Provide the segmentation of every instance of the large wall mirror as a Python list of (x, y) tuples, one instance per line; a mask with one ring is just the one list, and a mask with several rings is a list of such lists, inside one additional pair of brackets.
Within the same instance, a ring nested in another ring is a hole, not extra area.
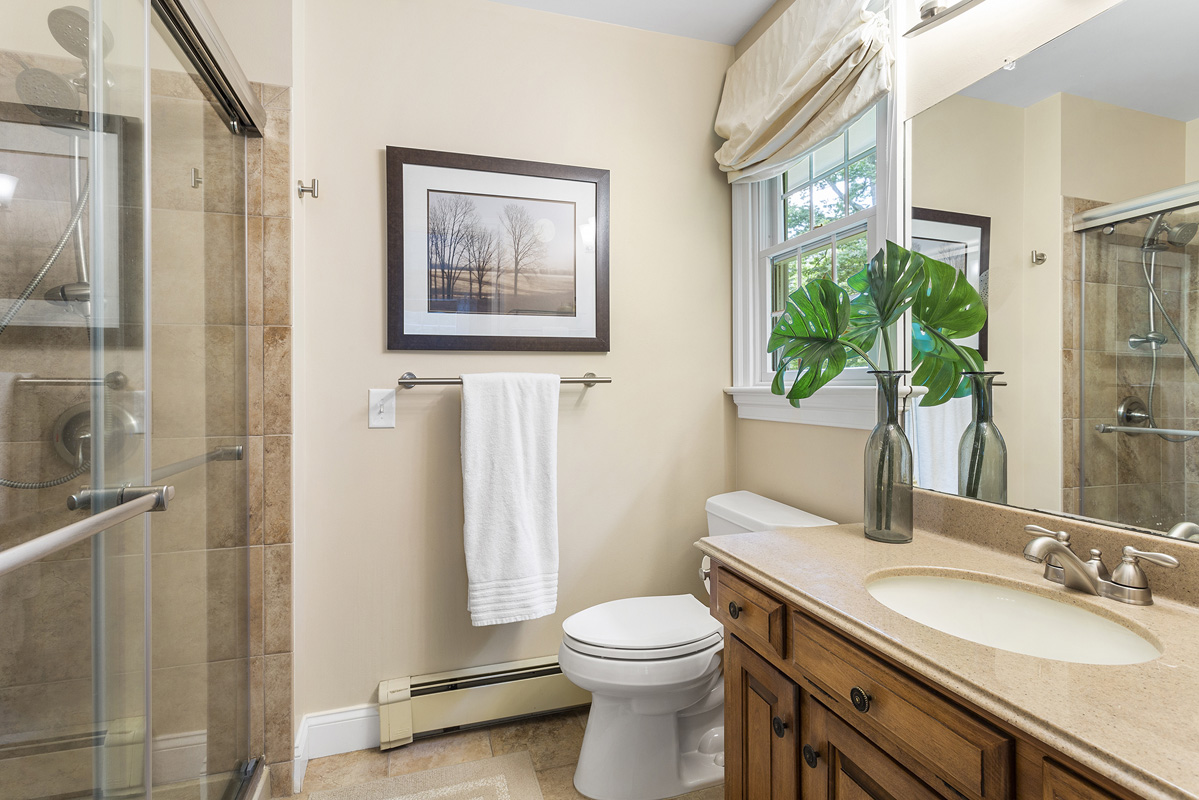
[[(1009, 504), (1089, 517), (1199, 541), (1199, 490), (1199, 359), (1199, 214), (1199, 51), (1192, 40), (1199, 25), (1199, 4), (1191, 0), (1127, 0), (908, 120), (912, 216), (910, 244), (952, 256), (980, 287), (990, 310), (985, 342), (987, 369), (1004, 372), (994, 393), (995, 419), (1008, 444)], [(958, 440), (970, 418), (970, 398), (914, 412), (919, 484), (927, 488), (958, 493)]]

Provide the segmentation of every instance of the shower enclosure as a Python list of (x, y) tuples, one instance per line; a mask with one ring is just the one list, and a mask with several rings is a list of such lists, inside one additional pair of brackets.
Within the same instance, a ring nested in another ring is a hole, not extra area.
[(8, 10), (0, 34), (0, 795), (9, 800), (84, 797), (236, 798), (256, 768), (249, 732), (246, 470), (246, 143), (265, 115), (199, 0), (94, 0), (84, 9), (58, 3), (24, 2)]
[(1075, 217), (1075, 231), (1081, 231), (1082, 290), (1080, 298), (1080, 427), (1078, 461), (1079, 513), (1185, 538), (1199, 532), (1191, 522), (1199, 519), (1199, 362), (1193, 351), (1199, 347), (1199, 240), (1199, 184), (1190, 184), (1154, 195), (1088, 211)]

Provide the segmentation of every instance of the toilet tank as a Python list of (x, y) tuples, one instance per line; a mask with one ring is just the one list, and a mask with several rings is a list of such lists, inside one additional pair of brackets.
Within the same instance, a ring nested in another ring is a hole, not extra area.
[(838, 524), (832, 521), (747, 491), (735, 491), (711, 497), (706, 503), (709, 536), (768, 530), (789, 527), (806, 527)]

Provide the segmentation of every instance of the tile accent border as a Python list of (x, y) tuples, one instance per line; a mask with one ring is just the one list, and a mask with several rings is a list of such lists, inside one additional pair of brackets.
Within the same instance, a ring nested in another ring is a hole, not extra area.
[(252, 83), (269, 116), (263, 138), (247, 138), (247, 278), (249, 399), (248, 430), (250, 512), (249, 517), (250, 566), (251, 752), (264, 758), (270, 770), (271, 797), (290, 796), (293, 792), (293, 656), (292, 495), (291, 491), (293, 419), (291, 397), (292, 353), (291, 304), (291, 228), (290, 87)]

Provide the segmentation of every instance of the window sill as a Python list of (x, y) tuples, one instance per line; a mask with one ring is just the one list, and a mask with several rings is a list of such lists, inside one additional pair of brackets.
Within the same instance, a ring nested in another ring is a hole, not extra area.
[(783, 397), (772, 394), (769, 387), (734, 387), (725, 389), (726, 393), (732, 396), (737, 407), (738, 419), (745, 419), (870, 430), (876, 423), (876, 388), (872, 386), (826, 386), (804, 401), (801, 408), (795, 408)]
[[(877, 420), (877, 388), (872, 385), (831, 385), (823, 388), (810, 398), (802, 401), (802, 408), (795, 408), (783, 397), (772, 394), (768, 386), (726, 388), (725, 392), (733, 397), (740, 419), (746, 419), (867, 430), (873, 430)], [(911, 402), (927, 393), (927, 388), (920, 386), (911, 387), (900, 385), (900, 398), (908, 397)]]

